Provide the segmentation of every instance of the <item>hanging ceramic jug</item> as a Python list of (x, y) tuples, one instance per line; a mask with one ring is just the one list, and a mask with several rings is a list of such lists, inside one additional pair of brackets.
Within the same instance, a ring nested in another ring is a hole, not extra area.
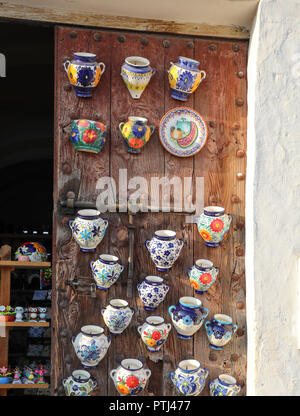
[(210, 347), (215, 350), (222, 350), (225, 345), (230, 341), (237, 330), (239, 325), (232, 323), (232, 319), (230, 316), (223, 314), (215, 314), (213, 321), (205, 321), (205, 327), (208, 339), (210, 343)]
[(96, 54), (84, 52), (77, 52), (73, 54), (74, 58), (72, 62), (66, 60), (63, 64), (65, 70), (68, 76), (69, 81), (74, 88), (75, 88), (76, 96), (81, 97), (91, 97), (94, 89), (95, 89), (99, 82), (101, 77), (105, 70), (105, 64), (101, 62), (99, 63), (96, 62)]
[(169, 290), (169, 285), (164, 282), (164, 279), (158, 276), (146, 276), (143, 282), (137, 284), (137, 288), (139, 296), (142, 301), (144, 305), (144, 309), (148, 311), (152, 311), (156, 310), (160, 303), (162, 303), (165, 297)]
[(140, 360), (129, 358), (121, 361), (120, 365), (117, 369), (113, 369), (110, 373), (110, 376), (112, 379), (118, 392), (119, 392), (121, 396), (134, 396), (140, 393), (144, 389), (149, 378), (152, 372), (148, 369), (144, 369), (143, 364)]
[(100, 122), (89, 120), (84, 119), (72, 121), (70, 138), (75, 150), (93, 153), (99, 153), (103, 148), (107, 138), (107, 126)]
[(177, 336), (182, 339), (193, 339), (193, 335), (200, 329), (205, 319), (209, 313), (209, 309), (202, 307), (202, 303), (199, 299), (192, 297), (188, 296), (184, 296), (179, 299), (179, 303), (175, 306), (173, 305), (169, 307), (169, 312), (174, 326), (177, 332)]
[(130, 94), (133, 99), (139, 99), (144, 91), (153, 75), (156, 73), (156, 69), (150, 67), (150, 63), (148, 59), (141, 57), (136, 56), (132, 56), (126, 58), (122, 66), (121, 71), (121, 75), (128, 90)]
[(63, 379), (63, 385), (67, 396), (90, 396), (93, 391), (98, 385), (97, 381), (92, 379), (90, 373), (84, 370), (75, 370), (70, 377)]
[(145, 144), (149, 141), (151, 135), (153, 134), (155, 127), (151, 125), (149, 127), (147, 124), (149, 119), (142, 117), (129, 116), (127, 122), (122, 122), (118, 125), (121, 132), (123, 138), (128, 148), (128, 153), (140, 153)]
[(180, 362), (175, 372), (171, 372), (170, 378), (174, 385), (177, 391), (180, 395), (189, 396), (196, 396), (200, 394), (204, 388), (209, 372), (206, 368), (202, 369), (199, 361), (192, 359), (188, 359)]
[(205, 245), (211, 247), (216, 247), (221, 245), (222, 240), (226, 240), (228, 233), (233, 217), (231, 214), (225, 214), (225, 210), (223, 207), (215, 206), (209, 206), (204, 208), (204, 211), (197, 220), (197, 225), (199, 233), (205, 242)]
[(157, 270), (164, 272), (169, 271), (177, 259), (184, 245), (184, 241), (181, 239), (176, 239), (176, 232), (169, 230), (159, 230), (155, 232), (153, 238), (145, 241), (145, 245), (149, 252), (152, 260), (155, 263)]
[(93, 325), (87, 325), (82, 327), (78, 335), (76, 336), (72, 336), (71, 339), (75, 352), (81, 363), (83, 367), (88, 369), (95, 368), (104, 357), (111, 343), (111, 338), (105, 336), (103, 328)]
[(146, 318), (146, 319), (144, 324), (138, 327), (138, 331), (140, 335), (142, 340), (145, 344), (149, 352), (158, 352), (166, 341), (169, 333), (172, 327), (171, 324), (166, 324), (163, 317), (157, 316), (150, 316)]
[(92, 271), (93, 277), (96, 283), (98, 289), (107, 290), (117, 281), (121, 274), (124, 269), (124, 266), (118, 263), (118, 257), (108, 254), (101, 254), (98, 260), (90, 262), (90, 266)]
[(102, 240), (104, 236), (106, 229), (108, 225), (108, 220), (100, 218), (100, 212), (96, 210), (92, 209), (84, 209), (79, 211), (78, 212), (76, 218), (69, 220), (69, 226), (72, 232), (73, 237), (80, 247), (80, 251), (85, 252), (95, 252), (97, 246)]
[(215, 282), (220, 269), (219, 267), (215, 267), (211, 261), (204, 259), (198, 259), (192, 267), (187, 269), (187, 274), (189, 278), (191, 284), (195, 290), (196, 294), (202, 294), (208, 290)]
[(241, 386), (237, 385), (236, 380), (235, 378), (227, 374), (222, 374), (212, 381), (209, 382), (210, 395), (213, 396), (237, 396), (241, 390)]
[(132, 317), (134, 313), (134, 309), (128, 306), (128, 302), (124, 300), (120, 299), (111, 299), (109, 305), (105, 308), (101, 308), (101, 313), (103, 316), (104, 321), (110, 332), (115, 335), (119, 335), (127, 328), (131, 321)]

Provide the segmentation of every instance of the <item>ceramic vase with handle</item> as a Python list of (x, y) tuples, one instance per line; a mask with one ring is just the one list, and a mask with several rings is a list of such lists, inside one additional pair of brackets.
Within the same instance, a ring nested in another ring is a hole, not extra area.
[(103, 317), (105, 323), (111, 333), (115, 335), (119, 335), (127, 328), (130, 323), (134, 313), (134, 309), (128, 306), (128, 302), (122, 299), (111, 299), (109, 305), (105, 308), (101, 308), (101, 313)]
[(204, 388), (209, 372), (206, 368), (201, 368), (200, 362), (196, 360), (192, 359), (188, 359), (180, 362), (176, 371), (170, 374), (170, 378), (174, 385), (177, 391), (180, 395), (189, 396), (196, 396), (200, 394)]
[(152, 311), (156, 310), (158, 306), (162, 303), (165, 297), (169, 290), (169, 285), (165, 283), (164, 279), (158, 276), (147, 276), (142, 282), (137, 284), (137, 288), (139, 296), (142, 301), (144, 305), (144, 309), (148, 311)]
[(140, 153), (142, 149), (149, 140), (154, 131), (155, 127), (151, 125), (148, 127), (148, 119), (143, 117), (129, 116), (127, 122), (120, 122), (119, 127), (122, 137), (126, 144), (128, 149), (128, 153)]
[(166, 324), (163, 317), (157, 316), (150, 316), (146, 318), (146, 319), (144, 324), (138, 327), (138, 331), (140, 335), (142, 340), (145, 344), (149, 352), (158, 352), (166, 341), (169, 333), (172, 327), (171, 324)]
[(96, 380), (93, 380), (89, 372), (84, 370), (74, 370), (70, 377), (63, 379), (63, 385), (67, 396), (90, 396), (95, 388), (96, 388), (98, 384)]
[(121, 361), (120, 365), (117, 369), (113, 369), (110, 373), (110, 376), (112, 379), (118, 392), (119, 392), (121, 396), (134, 396), (139, 394), (144, 389), (149, 378), (152, 372), (148, 369), (144, 369), (143, 363), (137, 359), (128, 358)]
[(122, 66), (121, 71), (121, 76), (130, 94), (133, 99), (139, 99), (150, 81), (150, 80), (155, 73), (157, 69), (151, 68), (149, 60), (145, 58), (137, 56), (132, 56), (126, 58)]
[(241, 386), (237, 385), (236, 379), (233, 377), (227, 374), (222, 374), (212, 381), (209, 382), (210, 395), (213, 396), (237, 396), (241, 390)]
[(210, 343), (210, 348), (217, 350), (222, 350), (225, 345), (230, 341), (237, 330), (239, 325), (232, 323), (232, 319), (230, 316), (223, 314), (215, 314), (213, 321), (205, 321), (205, 327), (207, 336)]
[(211, 261), (204, 259), (198, 259), (192, 267), (187, 269), (187, 273), (191, 284), (195, 290), (196, 294), (202, 294), (208, 290), (215, 282), (220, 269), (219, 267), (215, 267)]
[(197, 225), (199, 233), (205, 242), (205, 245), (209, 247), (216, 247), (221, 245), (222, 241), (227, 239), (228, 233), (233, 217), (231, 214), (225, 214), (225, 210), (223, 207), (215, 206), (209, 206), (204, 208), (204, 211), (197, 220)]
[(124, 269), (123, 265), (118, 263), (118, 257), (108, 254), (101, 254), (98, 260), (90, 262), (90, 266), (92, 271), (93, 277), (96, 283), (98, 289), (107, 290), (117, 281), (121, 274)]

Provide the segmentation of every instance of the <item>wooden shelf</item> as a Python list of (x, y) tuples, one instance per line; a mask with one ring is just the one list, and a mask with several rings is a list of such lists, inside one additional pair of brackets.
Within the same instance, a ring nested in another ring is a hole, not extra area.
[(40, 384), (15, 384), (9, 383), (11, 384), (0, 384), (0, 389), (46, 389), (50, 386), (49, 385), (48, 383)]
[(0, 321), (0, 328), (1, 326), (12, 327), (49, 327), (51, 323), (47, 322), (10, 322)]
[(4, 268), (9, 267), (23, 269), (38, 269), (47, 268), (51, 267), (51, 262), (26, 262), (16, 261), (0, 260), (0, 268)]

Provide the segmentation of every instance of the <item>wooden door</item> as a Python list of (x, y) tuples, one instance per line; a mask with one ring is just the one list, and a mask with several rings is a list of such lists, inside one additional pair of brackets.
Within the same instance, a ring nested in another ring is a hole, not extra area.
[[(55, 42), (55, 102), (53, 267), (54, 273), (53, 298), (52, 376), (51, 381), (52, 394), (64, 395), (61, 380), (80, 366), (69, 339), (84, 325), (95, 324), (105, 327), (100, 311), (113, 298), (127, 299), (127, 266), (116, 284), (106, 292), (97, 290), (95, 298), (85, 295), (78, 295), (67, 282), (75, 276), (85, 276), (92, 280), (89, 262), (103, 253), (116, 254), (125, 265), (128, 258), (128, 213), (104, 213), (109, 220), (108, 230), (95, 254), (81, 253), (68, 228), (68, 220), (75, 213), (61, 208), (60, 201), (67, 199), (67, 192), (74, 191), (77, 200), (95, 202), (97, 197), (96, 182), (102, 176), (113, 176), (118, 188), (119, 169), (128, 169), (128, 177), (143, 176), (150, 182), (150, 176), (204, 177), (204, 205), (223, 205), (234, 217), (229, 239), (219, 248), (206, 248), (195, 226), (184, 222), (184, 215), (164, 213), (139, 213), (134, 216), (134, 291), (128, 302), (136, 311), (131, 324), (121, 336), (114, 338), (106, 356), (92, 373), (100, 385), (94, 395), (118, 395), (109, 376), (110, 370), (117, 367), (122, 358), (144, 357), (145, 365), (153, 372), (144, 395), (176, 395), (168, 376), (183, 358), (193, 357), (209, 370), (208, 381), (223, 373), (232, 374), (243, 388), (241, 394), (245, 395), (246, 365), (246, 340), (244, 238), (247, 92), (246, 71), (248, 42), (165, 35), (57, 27)], [(149, 313), (144, 310), (136, 292), (135, 285), (146, 275), (157, 274), (143, 242), (152, 236), (155, 229), (173, 229), (186, 243), (177, 262), (167, 277), (171, 288), (164, 302), (156, 311), (169, 323), (168, 306), (177, 304), (180, 296), (194, 294), (185, 272), (199, 258), (211, 259), (221, 269), (217, 281), (208, 292), (200, 297), (203, 303), (210, 311), (209, 317), (218, 312), (229, 314), (239, 327), (234, 339), (221, 352), (210, 350), (204, 327), (197, 333), (193, 340), (179, 340), (173, 328), (157, 363), (151, 359), (138, 335), (137, 326), (142, 324)], [(202, 115), (208, 125), (208, 138), (204, 149), (192, 158), (178, 158), (165, 151), (159, 140), (157, 128), (162, 117), (169, 109), (182, 106), (182, 102), (171, 99), (167, 73), (171, 62), (177, 62), (178, 55), (198, 59), (208, 76), (184, 105), (193, 108)], [(76, 51), (96, 52), (98, 60), (105, 63), (106, 70), (91, 99), (77, 98), (69, 85), (62, 63)], [(99, 120), (111, 127), (108, 142), (98, 155), (75, 151), (69, 137), (71, 120), (79, 118)], [(125, 58), (132, 55), (147, 57), (157, 72), (139, 100), (132, 100), (120, 76), (120, 70)], [(157, 129), (139, 156), (129, 154), (120, 136), (118, 126), (121, 121), (125, 121), (129, 115), (145, 116)], [(201, 395), (209, 395), (208, 383)]]

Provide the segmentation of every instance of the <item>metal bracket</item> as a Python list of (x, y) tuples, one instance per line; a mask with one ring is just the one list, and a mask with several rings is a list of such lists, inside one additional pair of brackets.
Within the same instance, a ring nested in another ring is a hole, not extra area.
[(90, 278), (88, 277), (77, 277), (79, 278), (75, 278), (72, 280), (66, 280), (65, 283), (70, 286), (74, 290), (77, 295), (88, 295), (94, 298), (96, 297), (96, 284), (92, 282)]

